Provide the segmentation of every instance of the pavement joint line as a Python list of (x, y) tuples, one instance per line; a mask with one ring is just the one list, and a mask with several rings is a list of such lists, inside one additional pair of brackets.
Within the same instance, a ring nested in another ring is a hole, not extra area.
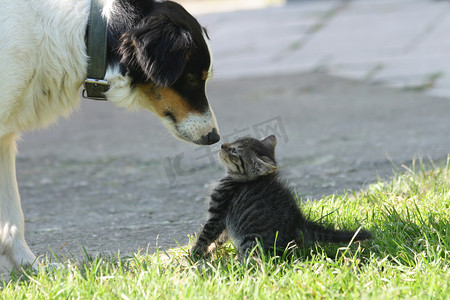
[(379, 63), (378, 63), (368, 70), (366, 74), (363, 78), (364, 81), (369, 82), (381, 72), (386, 68), (386, 64), (382, 62), (381, 62)]
[(450, 9), (450, 5), (448, 3), (446, 9), (444, 9), (438, 12), (435, 17), (430, 20), (425, 26), (423, 30), (410, 40), (403, 49), (402, 53), (400, 54), (407, 54), (411, 52), (422, 42), (438, 27), (443, 23), (445, 19), (449, 14)]
[[(309, 27), (298, 42), (291, 43), (288, 47), (288, 49), (283, 49), (285, 50), (281, 52), (297, 51), (301, 49), (318, 33), (329, 24), (331, 20), (341, 12), (349, 7), (349, 5), (355, 0), (343, 0), (330, 9), (316, 22)], [(283, 56), (278, 55), (279, 58)]]

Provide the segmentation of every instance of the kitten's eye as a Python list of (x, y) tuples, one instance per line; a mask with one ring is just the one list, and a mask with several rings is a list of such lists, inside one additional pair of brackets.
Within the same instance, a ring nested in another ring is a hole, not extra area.
[(236, 155), (238, 154), (236, 148), (231, 148), (230, 151), (231, 154)]

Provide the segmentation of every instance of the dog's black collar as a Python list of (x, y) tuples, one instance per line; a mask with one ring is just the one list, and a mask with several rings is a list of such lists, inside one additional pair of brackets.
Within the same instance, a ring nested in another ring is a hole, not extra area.
[(99, 100), (106, 100), (106, 96), (104, 94), (109, 88), (109, 83), (104, 78), (106, 71), (107, 39), (107, 21), (102, 16), (102, 6), (99, 0), (92, 0), (91, 4), (89, 20), (87, 30), (87, 36), (86, 40), (87, 48), (87, 54), (89, 58), (87, 73), (87, 78), (84, 83), (83, 97), (88, 99)]

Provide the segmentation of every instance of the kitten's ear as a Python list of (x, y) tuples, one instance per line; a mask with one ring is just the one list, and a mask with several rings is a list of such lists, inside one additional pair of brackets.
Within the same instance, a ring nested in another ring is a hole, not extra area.
[(264, 144), (273, 149), (275, 149), (275, 148), (277, 144), (277, 139), (275, 135), (271, 135), (267, 137), (261, 141)]
[(255, 165), (259, 175), (261, 176), (270, 174), (275, 172), (278, 168), (274, 162), (269, 158), (265, 156), (261, 157), (256, 157)]

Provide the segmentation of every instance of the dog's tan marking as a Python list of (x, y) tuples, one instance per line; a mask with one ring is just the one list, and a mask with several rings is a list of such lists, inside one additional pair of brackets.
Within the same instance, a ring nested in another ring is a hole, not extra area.
[(200, 78), (204, 81), (207, 80), (209, 75), (209, 71), (208, 70), (204, 70), (202, 73), (202, 77)]
[(148, 109), (154, 112), (158, 117), (162, 118), (166, 118), (168, 113), (172, 114), (178, 124), (187, 118), (189, 114), (202, 114), (197, 110), (193, 109), (182, 96), (175, 91), (169, 87), (164, 87), (158, 88), (151, 85), (142, 85), (138, 87), (146, 94), (148, 101), (146, 104)]

